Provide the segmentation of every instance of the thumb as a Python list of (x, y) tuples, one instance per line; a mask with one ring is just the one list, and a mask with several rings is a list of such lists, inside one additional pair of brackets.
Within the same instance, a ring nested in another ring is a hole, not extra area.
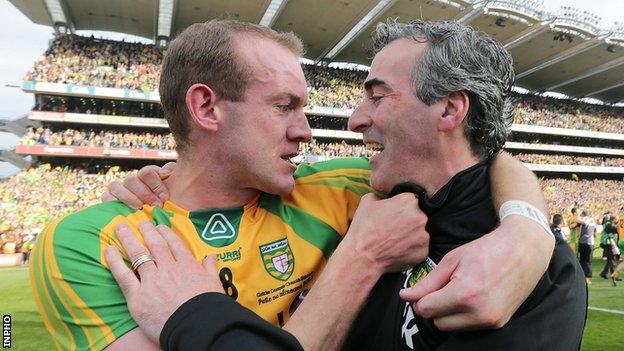
[(407, 301), (415, 302), (427, 295), (440, 289), (448, 284), (457, 266), (458, 261), (450, 259), (446, 260), (443, 258), (433, 271), (427, 273), (429, 274), (410, 288), (402, 289), (399, 293), (401, 298)]
[(162, 180), (164, 180), (168, 178), (175, 169), (176, 167), (176, 163), (174, 162), (168, 162), (168, 163), (161, 167), (158, 172), (161, 179)]

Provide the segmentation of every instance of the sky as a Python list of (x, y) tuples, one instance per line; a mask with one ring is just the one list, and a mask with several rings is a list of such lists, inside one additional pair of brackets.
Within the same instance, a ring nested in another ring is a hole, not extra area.
[[(34, 24), (20, 12), (7, 0), (0, 0), (0, 13), (3, 19), (0, 23), (0, 119), (15, 119), (26, 115), (34, 103), (34, 99), (32, 94), (23, 93), (19, 88), (22, 79), (32, 66), (35, 60), (44, 53), (53, 35), (53, 29), (50, 27)], [(594, 13), (602, 18), (600, 27), (607, 29), (611, 27), (615, 21), (624, 21), (624, 0), (603, 0), (599, 1), (579, 0), (544, 0), (544, 9), (551, 12), (557, 12), (558, 8), (564, 5), (571, 6)], [(141, 38), (110, 32), (97, 32), (94, 36), (118, 40), (134, 41), (141, 40)], [(18, 137), (7, 133), (0, 132), (0, 149), (12, 148), (18, 141)], [(0, 162), (0, 178), (18, 170), (5, 163)], [(91, 35), (92, 32), (82, 31), (77, 34)]]

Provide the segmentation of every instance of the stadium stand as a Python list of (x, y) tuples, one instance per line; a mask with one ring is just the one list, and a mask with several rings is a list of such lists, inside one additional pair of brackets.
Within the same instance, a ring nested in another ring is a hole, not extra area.
[(66, 129), (58, 131), (53, 131), (52, 129), (40, 127), (36, 129), (30, 128), (22, 138), (20, 142), (23, 145), (35, 145), (72, 146), (95, 147), (118, 148), (152, 149), (171, 150), (175, 149), (175, 143), (171, 133), (162, 133), (139, 132), (137, 133), (125, 130), (79, 129)]
[[(157, 87), (162, 50), (154, 46), (67, 35), (57, 37), (24, 79), (31, 86), (41, 83), (61, 84), (61, 91), (38, 91), (34, 89), (36, 103), (29, 117), (33, 124), (23, 135), (17, 153), (39, 155), (34, 167), (0, 182), (0, 195), (2, 199), (0, 233), (3, 243), (29, 240), (50, 219), (97, 202), (107, 183), (125, 177), (126, 171), (157, 160), (175, 159), (175, 144), (154, 94)], [(621, 179), (624, 167), (624, 108), (604, 105), (593, 105), (572, 100), (562, 100), (536, 95), (515, 95), (517, 106), (516, 119), (508, 149), (525, 163), (544, 165), (537, 174), (546, 177), (541, 180), (552, 213), (567, 213), (572, 206), (587, 208), (596, 214), (606, 210), (619, 211), (623, 204), (624, 182), (612, 179), (614, 174), (602, 175), (600, 169), (616, 167), (615, 175)], [(361, 84), (366, 75), (366, 71), (304, 65), (304, 72), (309, 83), (310, 105), (307, 111), (309, 123), (316, 135), (315, 141), (300, 144), (301, 161), (323, 160), (328, 158), (371, 156), (370, 151), (361, 142), (361, 137), (347, 131), (347, 116), (362, 98)], [(569, 172), (548, 173), (548, 167), (562, 165), (593, 166), (591, 174), (584, 174), (582, 179)], [(109, 88), (103, 94), (97, 93), (99, 88)]]
[(123, 88), (145, 91), (152, 91), (156, 89), (159, 77), (159, 66), (162, 59), (162, 51), (154, 46), (137, 43), (129, 43), (98, 39), (68, 34), (55, 38), (50, 47), (40, 59), (36, 61), (32, 71), (28, 73), (25, 79), (31, 81), (96, 86), (100, 87)]
[(550, 164), (573, 165), (595, 166), (606, 167), (624, 167), (624, 158), (589, 157), (564, 155), (534, 154), (529, 154), (520, 153), (513, 155), (523, 162), (537, 164)]
[(520, 124), (524, 124), (571, 129), (589, 130), (610, 133), (624, 133), (624, 107), (615, 107), (604, 105), (595, 105), (567, 99), (559, 99), (540, 96), (525, 95), (516, 97), (520, 98), (516, 108), (516, 116), (515, 123)]

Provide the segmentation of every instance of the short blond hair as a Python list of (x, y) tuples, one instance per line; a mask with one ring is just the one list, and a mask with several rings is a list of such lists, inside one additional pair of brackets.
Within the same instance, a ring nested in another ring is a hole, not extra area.
[(243, 60), (238, 57), (234, 48), (233, 39), (237, 34), (248, 34), (271, 40), (290, 50), (295, 56), (303, 56), (303, 43), (293, 32), (281, 33), (266, 27), (251, 23), (231, 20), (212, 20), (207, 22), (193, 24), (187, 28), (174, 40), (170, 44), (163, 61), (159, 86), (160, 100), (168, 123), (175, 140), (178, 153), (184, 152), (189, 147), (189, 112), (185, 102), (187, 90), (194, 84), (200, 83), (208, 85), (224, 98), (231, 101), (241, 101), (251, 78), (251, 73)]

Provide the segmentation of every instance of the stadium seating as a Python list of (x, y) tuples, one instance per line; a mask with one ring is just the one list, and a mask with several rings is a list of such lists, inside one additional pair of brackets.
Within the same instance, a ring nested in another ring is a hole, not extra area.
[[(61, 162), (53, 158), (41, 160), (36, 166), (0, 181), (0, 195), (3, 201), (0, 210), (0, 245), (38, 233), (49, 220), (98, 202), (107, 184), (116, 179), (123, 179), (128, 172), (120, 170), (120, 160), (101, 158), (84, 163), (77, 158), (70, 162), (65, 159)], [(93, 115), (113, 116), (107, 126), (99, 125), (77, 117), (70, 126), (66, 121), (45, 121), (39, 126), (28, 129), (20, 141), (21, 145), (44, 145), (57, 146), (173, 150), (175, 145), (171, 134), (152, 123), (144, 124), (152, 129), (138, 128), (133, 120), (163, 119), (163, 113), (155, 101), (137, 101), (91, 97), (78, 94), (67, 96), (49, 94), (38, 94), (34, 110), (55, 112), (51, 118), (62, 113), (78, 116)], [(148, 93), (157, 90), (163, 51), (155, 46), (97, 39), (72, 35), (58, 36), (24, 79), (29, 81), (136, 90)], [(513, 94), (516, 101), (516, 124), (624, 134), (624, 108), (591, 104), (532, 95)], [(541, 184), (548, 201), (550, 213), (567, 213), (572, 206), (586, 208), (596, 215), (608, 209), (619, 213), (624, 203), (624, 182), (617, 180), (594, 179), (580, 180), (569, 173), (565, 178), (542, 179)], [(363, 96), (361, 85), (366, 76), (366, 71), (304, 65), (304, 72), (309, 84), (310, 106), (347, 111), (355, 108)], [(326, 137), (299, 145), (303, 160), (348, 157), (371, 156), (370, 152), (357, 140), (344, 141)], [(624, 167), (624, 159), (611, 156), (575, 156), (567, 154), (544, 154), (523, 152), (515, 155), (524, 162), (540, 164)], [(344, 131), (348, 128), (343, 112), (336, 114), (310, 114), (308, 119), (313, 129)], [(529, 142), (542, 143), (543, 136), (530, 133)], [(131, 117), (122, 127), (116, 118)], [(550, 134), (548, 144), (556, 143), (557, 135)], [(579, 143), (575, 138), (567, 137), (566, 143)], [(585, 147), (592, 141), (584, 141)], [(610, 141), (605, 139), (600, 146)]]

